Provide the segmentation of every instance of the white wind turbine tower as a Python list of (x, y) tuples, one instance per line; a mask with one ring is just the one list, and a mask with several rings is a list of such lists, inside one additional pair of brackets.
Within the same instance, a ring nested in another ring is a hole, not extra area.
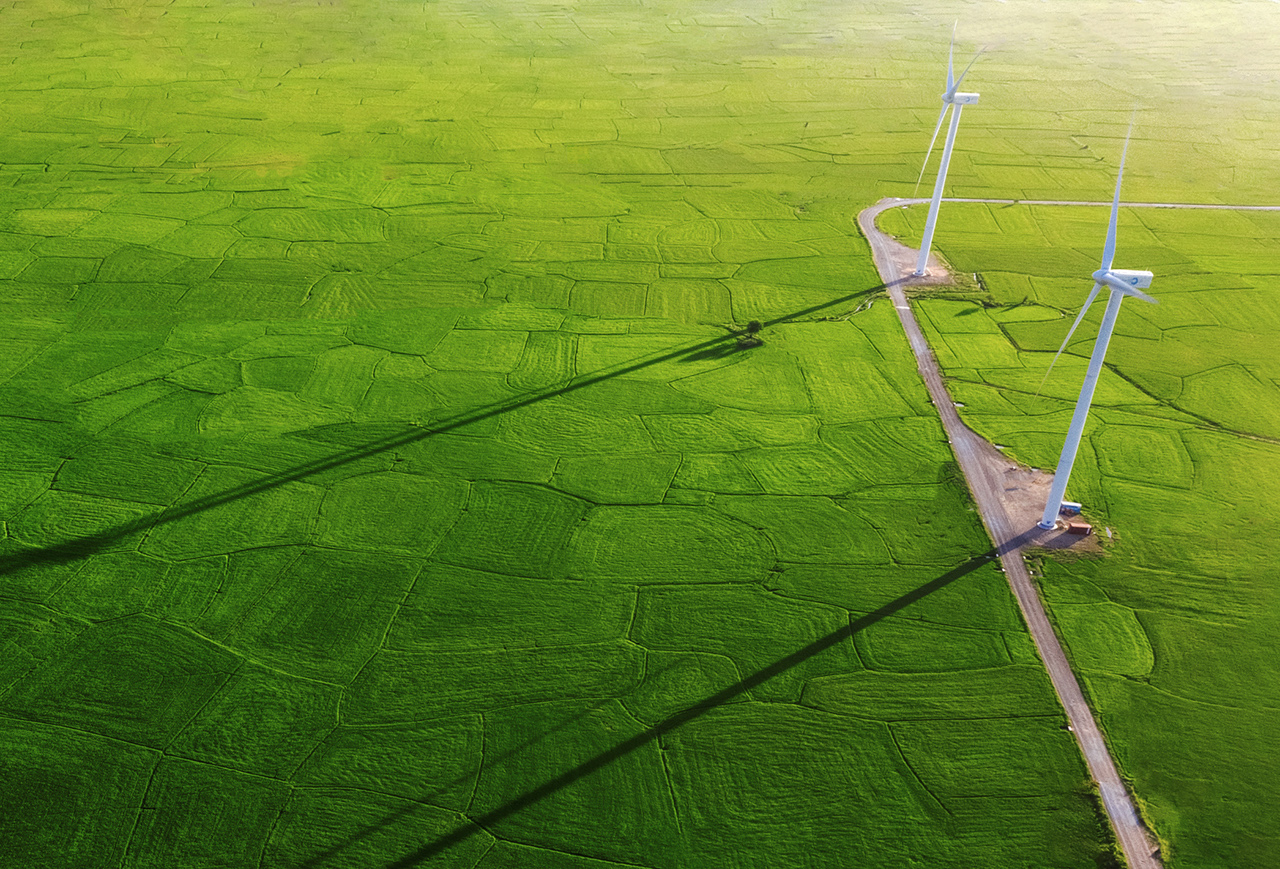
[(963, 79), (982, 52), (978, 52), (957, 80), (953, 74), (953, 63), (955, 32), (954, 28), (948, 59), (946, 90), (942, 96), (943, 104), (917, 184), (918, 188), (948, 109), (954, 108), (944, 147), (914, 275), (920, 276), (925, 274), (938, 212), (962, 108), (966, 105), (976, 104), (980, 98), (978, 93), (958, 92), (958, 88)]
[(1094, 286), (1050, 365), (1050, 370), (1067, 345), (1080, 322), (1104, 285), (1110, 290), (1106, 309), (1056, 471), (1039, 528), (1052, 529), (1060, 509), (1108, 346), (1122, 300), (1127, 294), (1157, 304), (1156, 299), (1140, 291), (1151, 286), (1153, 275), (1150, 271), (1111, 269), (1115, 252), (1118, 211), (1124, 164), (1132, 128), (1132, 121), (1126, 139), (1115, 190), (1100, 270), (1093, 272)]

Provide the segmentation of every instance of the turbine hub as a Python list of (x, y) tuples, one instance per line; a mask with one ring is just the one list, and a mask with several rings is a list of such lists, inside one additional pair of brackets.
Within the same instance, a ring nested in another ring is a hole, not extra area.
[(1143, 270), (1114, 269), (1100, 270), (1094, 272), (1092, 276), (1095, 281), (1122, 291), (1136, 289), (1145, 289), (1150, 287), (1154, 277), (1152, 272)]

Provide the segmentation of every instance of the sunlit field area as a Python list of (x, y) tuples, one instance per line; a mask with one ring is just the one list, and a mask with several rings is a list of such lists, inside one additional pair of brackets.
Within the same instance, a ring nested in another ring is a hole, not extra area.
[[(952, 196), (1105, 200), (1131, 110), (1142, 103), (1125, 186), (1130, 200), (1265, 203), (1277, 188), (1273, 3), (1225, 4), (1211, 16), (1185, 3), (743, 3), (177, 3), (0, 2), (0, 645), (0, 856), (11, 866), (262, 867), (1084, 867), (1115, 865), (1113, 845), (1078, 752), (971, 502), (853, 218), (882, 195), (911, 196), (935, 115), (953, 21), (964, 49), (995, 43), (966, 81), (984, 97), (966, 117), (951, 168)], [(1280, 618), (1262, 517), (1279, 496), (1274, 216), (1125, 211), (1117, 265), (1155, 270), (1160, 308), (1126, 302), (1071, 494), (1117, 534), (1105, 559), (1046, 565), (1042, 589), (1115, 751), (1176, 867), (1263, 866), (1280, 858), (1268, 812), (1280, 786), (1267, 726), (1280, 702), (1268, 642)], [(1036, 388), (1096, 265), (1104, 210), (949, 204), (938, 227), (939, 252), (990, 291), (917, 303), (967, 421), (1028, 463), (1052, 465), (1092, 336), (1087, 322), (1037, 397)], [(883, 225), (909, 239), (921, 216), (895, 210)]]

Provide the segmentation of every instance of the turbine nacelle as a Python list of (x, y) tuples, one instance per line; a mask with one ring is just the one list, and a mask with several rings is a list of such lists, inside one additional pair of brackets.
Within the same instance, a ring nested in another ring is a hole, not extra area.
[(976, 104), (979, 100), (979, 93), (957, 92), (949, 96), (944, 94), (942, 98), (944, 103), (961, 106)]
[(1154, 277), (1152, 272), (1143, 270), (1111, 269), (1098, 269), (1092, 276), (1096, 283), (1101, 284), (1127, 295), (1136, 297), (1151, 303), (1159, 303), (1156, 299), (1140, 291), (1150, 287)]

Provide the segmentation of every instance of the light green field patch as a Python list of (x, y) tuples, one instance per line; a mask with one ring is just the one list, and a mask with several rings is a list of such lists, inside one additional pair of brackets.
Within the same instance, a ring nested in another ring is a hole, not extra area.
[(783, 354), (759, 354), (757, 350), (739, 362), (676, 380), (672, 384), (675, 388), (692, 396), (742, 410), (781, 413), (807, 412), (811, 408), (804, 377), (795, 361)]
[(635, 456), (607, 455), (584, 457), (569, 456), (561, 459), (551, 482), (552, 486), (596, 504), (656, 504), (661, 502), (681, 463), (680, 456), (644, 454)]
[(325, 495), (317, 531), (317, 541), (323, 545), (380, 552), (386, 551), (419, 556), (427, 556), (438, 540), (458, 521), (467, 503), (468, 487), (465, 482), (454, 479), (433, 479), (412, 474), (385, 472), (352, 477), (335, 484)]
[(660, 279), (649, 284), (645, 312), (649, 316), (662, 317), (681, 323), (730, 323), (733, 318), (729, 291), (719, 281), (691, 279)]
[(860, 477), (851, 469), (846, 458), (825, 445), (804, 445), (795, 447), (763, 448), (743, 451), (740, 455), (741, 461), (767, 493), (781, 495), (823, 495), (832, 496), (846, 494), (862, 485)]
[(178, 735), (168, 748), (170, 753), (185, 758), (275, 778), (286, 778), (306, 759), (316, 742), (329, 734), (336, 719), (339, 689), (254, 665), (248, 665), (232, 675), (215, 696)]
[(653, 450), (652, 442), (640, 417), (598, 412), (583, 408), (575, 394), (550, 398), (505, 414), (500, 419), (501, 440), (525, 449), (556, 454), (644, 453)]
[(163, 217), (187, 220), (207, 216), (230, 205), (232, 201), (232, 194), (222, 191), (202, 190), (204, 191), (124, 194), (111, 204), (111, 211), (157, 217)]
[(200, 416), (199, 427), (201, 433), (209, 437), (239, 437), (262, 438), (348, 420), (351, 412), (345, 410), (328, 408), (306, 400), (271, 389), (261, 389), (245, 386), (214, 398)]
[(822, 442), (840, 454), (843, 473), (852, 476), (863, 484), (875, 484), (884, 481), (890, 468), (894, 480), (902, 484), (935, 482), (940, 463), (947, 460), (944, 433), (934, 420), (912, 416), (879, 420), (823, 427), (820, 434)]
[(376, 242), (384, 240), (382, 225), (386, 215), (376, 209), (341, 209), (325, 210), (303, 209), (262, 209), (253, 212), (235, 224), (235, 228), (244, 235), (265, 237), (293, 241)]
[(1211, 419), (1226, 428), (1241, 432), (1280, 438), (1280, 386), (1263, 381), (1252, 372), (1240, 365), (1229, 365), (1184, 378), (1184, 386), (1179, 405), (1193, 412)]
[(56, 237), (69, 235), (99, 214), (96, 210), (69, 208), (41, 208), (39, 209), (17, 209), (4, 216), (0, 226), (10, 232), (41, 236)]
[(1144, 676), (1150, 674), (1155, 664), (1154, 653), (1147, 635), (1132, 609), (1112, 603), (1099, 602), (1088, 604), (1055, 604), (1052, 611), (1059, 630), (1076, 667), (1128, 676)]
[(361, 311), (349, 331), (350, 339), (357, 343), (399, 353), (418, 355), (430, 353), (454, 326), (458, 319), (458, 312), (450, 309), (417, 308), (412, 310), (375, 310)]
[[(294, 776), (295, 781), (305, 786), (332, 786), (380, 792), (410, 799), (419, 799), (459, 811), (464, 810), (473, 790), (483, 738), (481, 723), (476, 715), (414, 725), (368, 727), (340, 726), (328, 733), (314, 753), (309, 756)], [(403, 761), (407, 750), (416, 760), (412, 767)]]
[(314, 367), (299, 394), (299, 398), (327, 408), (353, 409), (359, 405), (372, 384), (376, 367), (386, 356), (386, 352), (364, 346), (357, 345), (338, 347), (324, 352), (318, 356)]
[(520, 359), (508, 377), (508, 382), (513, 388), (521, 390), (538, 390), (568, 382), (575, 370), (577, 343), (577, 336), (569, 334), (552, 332), (530, 332), (525, 342)]
[(716, 498), (717, 509), (763, 531), (775, 547), (779, 561), (833, 564), (884, 564), (890, 559), (884, 543), (874, 528), (858, 515), (840, 508), (829, 498), (807, 497), (727, 495)]
[(765, 537), (744, 523), (698, 508), (663, 506), (606, 506), (591, 510), (583, 524), (574, 531), (569, 558), (569, 574), (575, 578), (619, 580), (638, 584), (680, 582), (758, 582), (775, 560), (772, 548)]
[[(473, 485), (466, 512), (436, 549), (434, 557), (441, 562), (516, 576), (556, 578), (562, 576), (568, 556), (563, 548), (587, 509), (585, 502), (542, 486), (501, 482), (478, 482)], [(495, 527), (503, 529), (501, 534), (494, 534)]]
[(622, 283), (591, 281), (576, 281), (570, 295), (571, 308), (577, 313), (593, 317), (636, 317), (644, 315), (648, 285), (639, 283)]
[(267, 334), (244, 343), (232, 350), (226, 355), (239, 360), (252, 360), (273, 357), (318, 355), (330, 350), (347, 346), (351, 343), (340, 335), (318, 334), (304, 334)]
[(1153, 485), (1187, 489), (1192, 486), (1195, 470), (1191, 459), (1177, 431), (1164, 427), (1150, 427), (1108, 424), (1092, 434), (1091, 439), (1103, 474)]
[(907, 619), (886, 619), (870, 626), (856, 635), (855, 642), (861, 659), (868, 669), (904, 673), (923, 673), (959, 670), (978, 670), (1001, 667), (1012, 663), (1000, 633), (980, 630), (958, 630)]
[(180, 228), (165, 236), (150, 243), (154, 249), (183, 256), (216, 258), (225, 255), (229, 248), (243, 237), (239, 233), (228, 227), (188, 225)]
[(729, 453), (693, 453), (684, 455), (672, 484), (675, 487), (699, 491), (736, 494), (747, 494), (763, 492), (762, 486), (739, 456)]
[(354, 680), (343, 700), (343, 722), (356, 725), (392, 724), (434, 720), (470, 713), (571, 697), (583, 700), (626, 696), (642, 679), (644, 651), (628, 641), (596, 644), (487, 650), (380, 651)]
[(428, 365), (441, 370), (478, 371), (505, 373), (512, 372), (520, 362), (527, 338), (527, 333), (520, 331), (494, 331), (466, 329), (455, 329), (447, 334), (425, 358)]
[(723, 409), (709, 414), (686, 415), (682, 414), (663, 414), (644, 417), (644, 422), (660, 449), (673, 452), (696, 450), (723, 452), (733, 452), (757, 446), (783, 446), (816, 442), (818, 435), (818, 423), (812, 416), (796, 414), (773, 414)]
[(81, 225), (73, 233), (78, 237), (96, 239), (108, 239), (136, 244), (147, 245), (153, 244), (183, 225), (182, 221), (159, 217), (151, 217), (127, 214), (101, 213)]
[(871, 670), (821, 677), (811, 680), (804, 689), (801, 703), (832, 713), (888, 721), (950, 719), (959, 726), (959, 719), (993, 716), (1052, 715), (1060, 709), (1046, 691), (1047, 677), (1037, 664), (958, 672), (896, 673)]

